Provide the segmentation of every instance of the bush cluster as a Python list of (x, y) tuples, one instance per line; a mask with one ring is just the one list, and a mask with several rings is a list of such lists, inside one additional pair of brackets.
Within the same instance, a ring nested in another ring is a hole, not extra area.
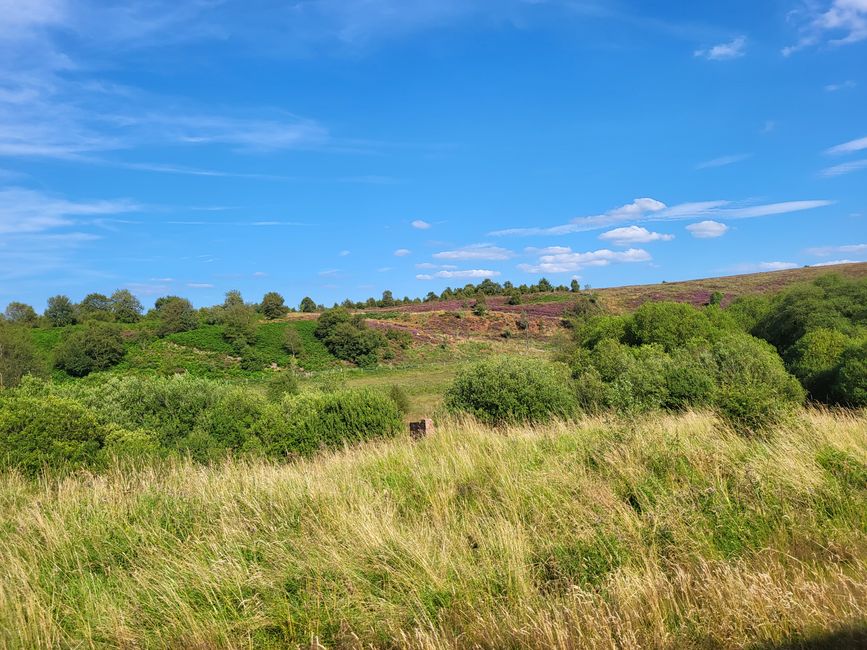
[(316, 337), (321, 340), (329, 351), (337, 358), (351, 362), (361, 367), (369, 367), (375, 365), (378, 361), (381, 353), (387, 346), (384, 336), (380, 333), (367, 327), (361, 315), (354, 315), (341, 306), (326, 311), (319, 317), (315, 332)]
[(56, 469), (98, 468), (107, 455), (137, 457), (159, 454), (181, 454), (205, 462), (231, 454), (267, 455), (276, 458), (310, 454), (318, 450), (373, 438), (392, 436), (403, 428), (399, 406), (389, 394), (368, 390), (339, 389), (332, 392), (299, 394), (292, 384), (266, 394), (248, 388), (217, 381), (181, 376), (165, 378), (132, 376), (59, 384), (26, 378), (18, 389), (4, 392), (0, 398), (0, 467), (17, 467), (30, 476), (45, 468)]
[(571, 385), (568, 368), (563, 364), (533, 358), (517, 357), (500, 357), (483, 361), (461, 372), (446, 393), (445, 404), (450, 411), (469, 413), (485, 423), (495, 425), (523, 422), (532, 423), (543, 422), (552, 418), (569, 418), (577, 413), (576, 397)]

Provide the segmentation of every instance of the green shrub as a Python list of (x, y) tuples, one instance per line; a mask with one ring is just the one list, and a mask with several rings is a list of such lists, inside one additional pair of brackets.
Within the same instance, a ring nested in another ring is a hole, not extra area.
[(129, 376), (121, 378), (114, 377), (105, 382), (73, 388), (77, 393), (77, 399), (94, 410), (104, 421), (131, 430), (140, 428), (153, 433), (161, 447), (170, 449), (175, 447), (178, 441), (192, 431), (201, 413), (213, 405), (221, 394), (227, 389), (225, 385), (215, 381), (184, 376), (162, 377), (147, 377)]
[(753, 433), (761, 431), (777, 423), (797, 405), (804, 401), (804, 392), (797, 380), (785, 370), (782, 360), (771, 345), (748, 335), (726, 335), (715, 343), (711, 349), (717, 385), (715, 403), (720, 413), (738, 432)]
[(0, 321), (0, 389), (16, 387), (27, 374), (40, 375), (44, 372), (43, 364), (30, 335), (30, 330), (20, 325), (10, 325)]
[(148, 432), (140, 429), (132, 430), (122, 428), (110, 424), (106, 429), (104, 453), (112, 458), (131, 459), (146, 459), (159, 456), (161, 451), (159, 444), (155, 437)]
[(666, 390), (667, 394), (664, 407), (674, 410), (682, 410), (692, 407), (700, 407), (712, 405), (715, 398), (715, 381), (712, 361), (708, 352), (702, 348), (692, 349), (683, 348), (672, 351), (665, 375)]
[(92, 412), (76, 402), (52, 396), (37, 397), (29, 396), (8, 396), (0, 399), (0, 466), (17, 468), (28, 476), (35, 476), (45, 468), (52, 470), (67, 470), (96, 466), (100, 461), (106, 432)]
[(120, 362), (126, 352), (121, 330), (116, 326), (105, 322), (91, 321), (84, 328), (70, 333), (61, 342), (55, 353), (54, 366), (73, 376), (80, 377), (96, 371), (106, 370)]
[(353, 316), (346, 308), (338, 307), (326, 311), (319, 317), (316, 327), (315, 334), (332, 354), (339, 359), (350, 361), (361, 367), (369, 367), (375, 365), (379, 358), (380, 350), (386, 346), (385, 338), (382, 334), (368, 328), (360, 316)]
[[(262, 449), (255, 430), (261, 426), (261, 421), (265, 416), (268, 404), (264, 397), (253, 391), (242, 388), (228, 388), (221, 392), (214, 402), (200, 413), (192, 432), (193, 437), (208, 438), (212, 443), (211, 447), (219, 454), (229, 451), (235, 452)], [(182, 449), (189, 446), (189, 439), (179, 445)]]
[(389, 390), (389, 396), (395, 404), (402, 416), (404, 416), (410, 411), (410, 400), (405, 390), (400, 386), (394, 383)]
[(806, 333), (789, 349), (789, 369), (802, 383), (812, 398), (827, 402), (831, 397), (841, 355), (848, 346), (850, 339), (847, 335), (839, 331), (823, 328), (819, 328)]
[(268, 397), (273, 401), (281, 401), (287, 395), (297, 394), (299, 390), (299, 386), (298, 379), (294, 370), (290, 368), (291, 369), (276, 371), (268, 381), (267, 388)]
[(704, 312), (688, 304), (671, 302), (647, 302), (637, 309), (627, 323), (625, 335), (625, 340), (632, 345), (661, 344), (667, 352), (684, 345), (692, 339), (711, 340), (716, 329), (711, 323)]
[(843, 404), (862, 407), (867, 405), (867, 341), (866, 341), (846, 349), (841, 356), (832, 390), (832, 394), (835, 400)]
[(188, 299), (174, 296), (170, 296), (160, 301), (157, 311), (160, 320), (156, 333), (161, 336), (193, 330), (198, 326), (198, 314)]
[(593, 348), (604, 340), (624, 341), (626, 334), (626, 329), (629, 318), (624, 316), (602, 315), (590, 319), (580, 323), (574, 330), (573, 338), (576, 344), (585, 348)]
[(331, 448), (375, 438), (390, 437), (399, 432), (403, 427), (399, 411), (394, 402), (385, 394), (366, 389), (362, 390), (339, 390), (327, 393), (305, 393), (285, 398), (281, 406), (282, 417), (263, 419), (255, 429), (269, 455), (280, 457), (294, 454), (309, 455), (323, 448)]
[(485, 423), (496, 425), (523, 422), (543, 422), (555, 417), (566, 418), (576, 415), (577, 401), (572, 389), (568, 369), (565, 365), (537, 359), (518, 357), (501, 357), (483, 361), (461, 372), (446, 393), (445, 404), (450, 411), (469, 413)]

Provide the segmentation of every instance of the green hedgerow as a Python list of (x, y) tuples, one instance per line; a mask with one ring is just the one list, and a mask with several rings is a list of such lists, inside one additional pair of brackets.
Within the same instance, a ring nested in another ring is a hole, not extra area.
[(577, 400), (572, 388), (568, 367), (563, 364), (530, 358), (518, 357), (500, 357), (483, 361), (461, 372), (447, 391), (445, 401), (447, 409), (453, 412), (469, 413), (485, 423), (497, 425), (518, 422), (543, 422), (552, 418), (568, 418), (574, 416), (577, 410)]
[(29, 476), (36, 476), (43, 468), (53, 470), (67, 470), (95, 466), (102, 461), (101, 451), (105, 438), (105, 431), (92, 412), (74, 401), (52, 396), (36, 397), (16, 395), (0, 399), (0, 467), (14, 467)]

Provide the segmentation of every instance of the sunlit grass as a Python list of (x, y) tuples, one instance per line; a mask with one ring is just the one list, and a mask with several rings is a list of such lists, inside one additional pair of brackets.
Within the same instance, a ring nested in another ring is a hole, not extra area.
[(142, 467), (118, 466), (103, 475), (28, 482), (10, 473), (0, 477), (0, 647), (311, 647), (536, 647), (627, 648), (739, 647), (811, 637), (823, 631), (867, 625), (867, 484), (867, 415), (810, 411), (761, 440), (737, 437), (708, 415), (650, 416), (639, 422), (599, 419), (496, 431), (468, 422), (443, 422), (435, 435), (416, 443), (403, 439), (368, 444), (289, 465), (236, 461), (208, 467), (179, 461)]

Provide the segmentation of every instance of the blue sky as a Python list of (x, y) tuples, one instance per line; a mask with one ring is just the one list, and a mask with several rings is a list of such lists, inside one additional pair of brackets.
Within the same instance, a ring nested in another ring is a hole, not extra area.
[(195, 0), (128, 3), (103, 0), (0, 0), (0, 304), (21, 299), (42, 308), (47, 296), (131, 288), (147, 306), (159, 295), (182, 294), (198, 305), (217, 303), (227, 289), (239, 288), (250, 301), (277, 289), (293, 304), (306, 294), (325, 303), (392, 292), (413, 296), (486, 278), (530, 283), (542, 276), (567, 284), (573, 278), (600, 287), (867, 259), (867, 0), (667, 2), (552, 0), (301, 0), (294, 2)]

